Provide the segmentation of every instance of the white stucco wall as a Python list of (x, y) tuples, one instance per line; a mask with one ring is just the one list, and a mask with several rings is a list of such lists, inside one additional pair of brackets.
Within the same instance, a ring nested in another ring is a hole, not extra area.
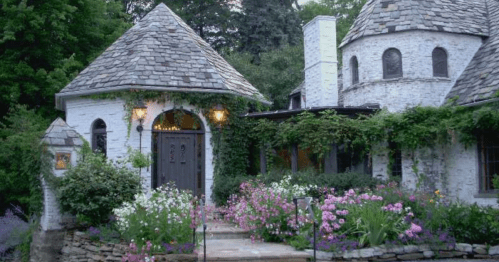
[[(73, 217), (69, 215), (62, 215), (60, 212), (59, 203), (53, 190), (44, 179), (42, 179), (43, 199), (43, 209), (42, 216), (40, 220), (41, 227), (43, 231), (52, 230), (57, 230), (62, 229), (64, 224), (65, 220), (71, 220)], [(74, 147), (58, 146), (49, 146), (48, 149), (55, 157), (55, 153), (70, 153), (71, 157), (70, 161), (71, 165), (76, 165), (77, 156), (77, 152)], [(52, 164), (54, 168), (54, 174), (57, 178), (63, 176), (66, 170), (59, 170), (55, 169), (55, 158)]]
[[(120, 99), (110, 100), (103, 100), (83, 99), (79, 98), (66, 101), (66, 123), (73, 128), (84, 137), (87, 141), (91, 142), (91, 136), (92, 126), (95, 120), (100, 118), (106, 123), (107, 141), (107, 155), (109, 159), (118, 159), (126, 157), (128, 147), (139, 149), (140, 135), (136, 130), (138, 124), (137, 120), (133, 120), (129, 138), (127, 135), (128, 126), (124, 119), (125, 114), (124, 107), (124, 101)], [(206, 120), (202, 114), (196, 114), (194, 106), (188, 105), (183, 105), (184, 110), (190, 111), (197, 115), (204, 125), (205, 135), (205, 191), (207, 203), (213, 203), (211, 196), (212, 192), (213, 178), (213, 151), (211, 143), (211, 131)], [(173, 104), (167, 102), (166, 104), (148, 103), (147, 115), (143, 123), (144, 129), (142, 133), (142, 152), (147, 154), (151, 152), (152, 140), (152, 125), (155, 118), (162, 113), (173, 109)], [(151, 168), (143, 168), (141, 174), (143, 185), (144, 190), (151, 190)]]
[(336, 41), (336, 20), (334, 17), (322, 16), (318, 16), (303, 27), (304, 35), (305, 65), (305, 88), (306, 98), (301, 108), (307, 107), (338, 106), (337, 60)]
[[(430, 106), (440, 106), (443, 102), (446, 95), (469, 63), (483, 42), (479, 36), (473, 36), (440, 32), (420, 31), (408, 31), (367, 37), (357, 40), (343, 48), (343, 93), (345, 106), (358, 106), (368, 103), (379, 103), (381, 107), (387, 107), (389, 111), (400, 111), (417, 105)], [(394, 79), (383, 79), (382, 55), (388, 48), (396, 48), (402, 53), (402, 59), (403, 77)], [(432, 53), (435, 47), (440, 47), (446, 50), (448, 57), (448, 78), (433, 77)], [(352, 80), (350, 64), (350, 60), (353, 56), (357, 57), (359, 65), (359, 83), (352, 86)]]

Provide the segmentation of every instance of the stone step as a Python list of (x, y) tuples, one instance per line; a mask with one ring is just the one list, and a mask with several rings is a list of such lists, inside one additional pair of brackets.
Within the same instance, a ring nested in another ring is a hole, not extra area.
[[(247, 230), (245, 230), (238, 228), (234, 225), (221, 221), (208, 221), (207, 224), (206, 235), (206, 239), (214, 239), (212, 240), (219, 239), (247, 239), (251, 237)], [(201, 226), (196, 229), (197, 236), (202, 238), (203, 234), (203, 227)]]
[[(297, 251), (292, 247), (284, 244), (276, 243), (257, 242), (252, 243), (250, 239), (207, 239), (206, 244), (206, 261), (243, 261), (259, 262), (263, 261), (282, 262), (306, 262), (310, 257), (309, 253), (302, 251)], [(203, 246), (202, 244), (197, 251), (198, 255), (198, 261), (203, 261), (204, 257)]]

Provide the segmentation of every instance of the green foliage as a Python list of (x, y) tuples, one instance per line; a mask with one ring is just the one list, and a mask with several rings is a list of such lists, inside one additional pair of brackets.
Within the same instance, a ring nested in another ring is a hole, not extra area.
[(76, 166), (69, 168), (65, 175), (61, 180), (57, 190), (57, 195), (63, 212), (67, 212), (71, 214), (76, 215), (92, 225), (98, 225), (106, 222), (113, 208), (120, 206), (123, 202), (132, 200), (136, 194), (140, 191), (139, 177), (135, 172), (127, 168), (124, 163), (114, 163), (110, 160), (108, 160), (101, 154), (92, 153), (90, 146), (85, 142), (79, 153), (80, 159)]
[[(266, 174), (259, 174), (257, 178), (267, 185), (271, 185), (273, 182), (277, 182), (281, 180), (287, 175), (291, 176), (291, 183), (299, 185), (315, 185), (321, 188), (327, 187), (328, 188), (334, 188), (336, 193), (341, 195), (346, 191), (353, 188), (358, 188), (363, 189), (368, 188), (372, 189), (381, 182), (379, 179), (373, 178), (371, 174), (353, 173), (342, 173), (328, 174), (324, 173), (318, 174), (314, 169), (308, 169), (293, 173), (289, 170), (284, 171), (272, 170)], [(309, 194), (316, 196), (320, 196), (320, 192), (315, 192), (318, 190), (312, 190)]]
[(466, 243), (486, 243), (491, 245), (495, 245), (499, 244), (499, 219), (499, 211), (491, 207), (481, 207), (476, 204), (471, 205), (455, 203), (436, 211), (445, 212), (445, 217), (441, 221), (444, 227), (451, 229), (454, 236), (457, 242)]
[(248, 52), (255, 56), (257, 64), (259, 59), (259, 55), (264, 52), (279, 48), (286, 45), (294, 46), (300, 44), (300, 39), (302, 39), (301, 22), (297, 12), (293, 7), (291, 1), (269, 0), (241, 0), (242, 10), (239, 14), (237, 27), (240, 52)]
[(34, 214), (40, 214), (42, 210), (42, 194), (40, 178), (41, 173), (46, 180), (51, 174), (51, 156), (40, 142), (41, 137), (48, 124), (42, 117), (36, 114), (34, 110), (28, 110), (26, 106), (16, 106), (11, 108), (9, 113), (4, 119), (5, 124), (0, 124), (0, 144), (3, 144), (0, 148), (0, 214), (12, 203), (21, 206), (27, 213)]
[(253, 62), (253, 54), (248, 52), (240, 53), (234, 52), (225, 56), (225, 59), (253, 85), (263, 94), (273, 101), (272, 109), (282, 109), (287, 107), (290, 92), (300, 84), (303, 80), (304, 57), (303, 44), (293, 46), (286, 45), (270, 51), (261, 53), (259, 63)]
[(130, 162), (134, 168), (144, 168), (150, 166), (152, 163), (151, 154), (145, 154), (140, 151), (140, 150), (129, 147), (128, 150), (128, 162)]
[(32, 108), (36, 108), (38, 113), (43, 116), (52, 119), (59, 114), (53, 110), (54, 102), (54, 94), (61, 90), (77, 73), (126, 30), (129, 25), (123, 22), (120, 4), (116, 1), (86, 0), (79, 1), (61, 0), (34, 1), (18, 0), (7, 0), (2, 2), (0, 14), (0, 116), (5, 116), (9, 108), (16, 104), (25, 104)]
[(213, 196), (214, 201), (217, 206), (224, 206), (231, 195), (240, 193), (240, 185), (244, 182), (253, 179), (253, 177), (242, 175), (230, 176), (221, 174), (214, 177), (214, 181)]
[[(495, 189), (499, 189), (499, 176), (496, 174), (495, 173), (493, 180), (493, 184)], [(498, 194), (498, 204), (499, 202), (499, 192)]]

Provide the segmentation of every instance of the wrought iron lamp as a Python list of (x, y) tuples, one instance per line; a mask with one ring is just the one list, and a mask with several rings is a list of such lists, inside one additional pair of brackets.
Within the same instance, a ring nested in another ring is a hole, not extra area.
[(215, 123), (220, 127), (222, 127), (226, 122), (228, 118), (228, 111), (220, 105), (216, 105), (215, 107), (210, 110), (210, 117), (213, 122), (214, 123)]
[(136, 119), (139, 120), (139, 124), (137, 127), (137, 131), (141, 134), (143, 130), (143, 122), (147, 114), (147, 107), (143, 102), (142, 100), (139, 100), (136, 104), (133, 109), (133, 114)]

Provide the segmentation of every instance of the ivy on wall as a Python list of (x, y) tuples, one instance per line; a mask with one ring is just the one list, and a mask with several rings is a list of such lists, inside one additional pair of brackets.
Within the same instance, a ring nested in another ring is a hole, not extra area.
[[(493, 102), (479, 107), (452, 106), (448, 105), (440, 107), (426, 107), (418, 106), (407, 110), (401, 113), (391, 113), (386, 110), (381, 110), (370, 116), (360, 115), (354, 118), (343, 115), (338, 115), (335, 111), (329, 110), (321, 112), (318, 116), (306, 111), (285, 121), (278, 123), (265, 119), (256, 120), (252, 131), (253, 137), (259, 140), (260, 145), (269, 145), (274, 148), (281, 147), (289, 147), (293, 144), (297, 144), (301, 148), (308, 148), (322, 160), (332, 144), (345, 144), (348, 149), (363, 153), (375, 150), (387, 150), (379, 147), (380, 144), (394, 142), (398, 149), (404, 149), (413, 152), (417, 149), (424, 148), (432, 148), (436, 146), (459, 142), (468, 147), (476, 143), (478, 130), (494, 130), (499, 131), (499, 102)], [(388, 154), (393, 159), (393, 147)], [(389, 165), (394, 163), (390, 160)]]
[[(216, 198), (220, 199), (225, 197), (226, 192), (224, 183), (238, 180), (235, 178), (245, 175), (247, 171), (249, 163), (249, 145), (251, 142), (251, 136), (252, 122), (244, 118), (239, 117), (241, 114), (246, 113), (250, 110), (257, 111), (263, 111), (269, 108), (253, 99), (227, 94), (166, 92), (154, 91), (131, 90), (95, 95), (89, 97), (93, 99), (123, 99), (125, 102), (125, 115), (124, 120), (128, 125), (128, 133), (130, 132), (132, 121), (132, 111), (135, 104), (140, 100), (147, 102), (155, 102), (161, 104), (169, 102), (174, 104), (174, 109), (181, 109), (182, 104), (187, 104), (195, 106), (197, 114), (203, 114), (208, 121), (212, 134), (212, 138), (211, 143), (213, 148), (214, 160), (214, 185), (213, 192)], [(227, 121), (222, 127), (215, 123), (209, 115), (211, 110), (217, 105), (221, 105), (228, 113)]]

